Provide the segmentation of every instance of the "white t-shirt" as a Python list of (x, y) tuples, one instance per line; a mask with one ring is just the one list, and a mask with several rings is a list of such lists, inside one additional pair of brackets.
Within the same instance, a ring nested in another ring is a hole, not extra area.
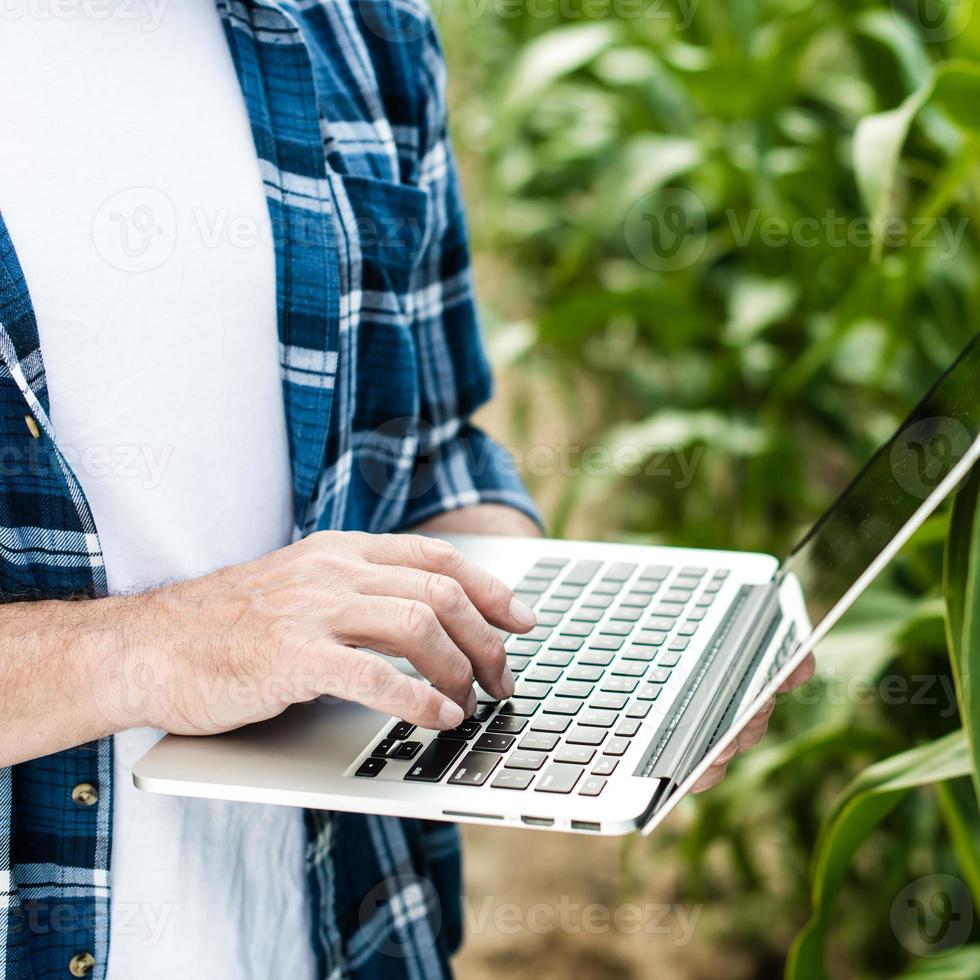
[[(101, 536), (110, 590), (127, 593), (249, 560), (289, 543), (293, 526), (287, 441), (278, 366), (274, 256), (268, 214), (246, 110), (216, 9), (210, 0), (133, 0), (107, 5), (37, 4), (28, 0), (7, 0), (0, 26), (0, 205), (32, 291), (46, 367), (54, 429), (86, 492)], [(142, 729), (116, 736), (109, 971), (110, 980), (314, 978), (305, 867), (301, 810), (165, 797), (135, 791), (129, 768), (161, 733)]]

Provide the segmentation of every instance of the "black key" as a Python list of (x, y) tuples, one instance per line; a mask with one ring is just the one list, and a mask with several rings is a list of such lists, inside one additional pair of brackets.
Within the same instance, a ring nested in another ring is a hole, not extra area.
[(536, 626), (529, 632), (522, 635), (522, 638), (528, 641), (533, 641), (540, 642), (547, 639), (551, 636), (552, 630), (550, 627)]
[(578, 781), (582, 773), (581, 767), (571, 765), (552, 763), (538, 780), (535, 791), (542, 792), (566, 794), (570, 793)]
[(601, 650), (595, 650), (590, 648), (578, 655), (577, 664), (581, 664), (602, 667), (606, 667), (612, 662), (613, 658), (612, 653)]
[(628, 739), (619, 737), (614, 737), (608, 741), (602, 751), (604, 755), (615, 756), (622, 756), (628, 750), (630, 743)]
[(507, 664), (512, 672), (519, 672), (526, 668), (530, 662), (531, 658), (527, 656), (518, 656), (510, 653), (506, 658)]
[(582, 706), (581, 700), (574, 698), (554, 697), (544, 704), (543, 711), (547, 714), (552, 714), (572, 716), (578, 713)]
[(487, 733), (508, 734), (518, 734), (527, 726), (527, 719), (514, 716), (496, 716), (487, 727)]
[(566, 716), (554, 715), (542, 715), (533, 721), (531, 725), (531, 730), (536, 732), (559, 733), (564, 733), (571, 723), (571, 718)]
[(628, 649), (622, 656), (624, 660), (648, 663), (654, 659), (656, 652), (652, 647), (635, 646)]
[(481, 726), (475, 717), (464, 721), (458, 726), (452, 729), (440, 732), (438, 736), (439, 738), (467, 740), (475, 736), (479, 731)]
[(476, 710), (470, 720), (476, 722), (482, 722), (488, 719), (493, 713), (496, 707), (496, 702), (480, 702)]
[(622, 660), (615, 665), (612, 669), (612, 673), (617, 675), (634, 678), (642, 678), (648, 669), (647, 663), (635, 660)]
[(610, 728), (619, 720), (617, 715), (614, 711), (598, 709), (589, 709), (582, 714), (578, 720), (580, 724), (591, 727)]
[(602, 676), (604, 672), (602, 666), (585, 665), (579, 664), (567, 673), (567, 680), (579, 682), (597, 682)]
[(612, 774), (615, 770), (618, 764), (618, 758), (606, 756), (602, 756), (596, 762), (591, 771), (595, 775), (607, 776)]
[(543, 603), (541, 607), (543, 611), (552, 611), (558, 613), (563, 613), (568, 611), (571, 607), (574, 599), (552, 596)]
[(600, 636), (590, 640), (589, 646), (590, 650), (618, 651), (623, 645), (623, 639), (618, 636)]
[(601, 684), (600, 691), (621, 694), (632, 694), (639, 682), (631, 677), (613, 676), (605, 679)]
[(538, 642), (521, 639), (515, 639), (508, 643), (506, 647), (506, 653), (523, 656), (532, 656), (537, 653), (540, 648), (540, 644)]
[(666, 642), (668, 634), (666, 632), (643, 629), (637, 635), (632, 638), (632, 642), (638, 645), (659, 646)]
[(629, 699), (623, 694), (614, 693), (600, 693), (591, 698), (590, 707), (605, 710), (619, 711), (623, 709)]
[(555, 689), (555, 693), (558, 697), (565, 698), (587, 698), (594, 688), (594, 685), (588, 683), (572, 681), (567, 681)]
[(505, 734), (485, 733), (474, 744), (474, 750), (478, 751), (501, 752), (505, 752), (509, 750), (515, 741), (514, 736)]
[(634, 623), (639, 619), (642, 614), (642, 609), (638, 607), (619, 607), (610, 613), (611, 619), (630, 623)]
[(578, 598), (582, 591), (582, 585), (569, 585), (563, 583), (554, 590), (553, 596), (557, 598), (574, 599)]
[(532, 681), (538, 683), (546, 683), (550, 684), (556, 682), (560, 677), (562, 673), (561, 669), (557, 667), (549, 667), (535, 666), (525, 673), (523, 679), (527, 681)]
[(547, 651), (537, 657), (536, 664), (540, 666), (565, 667), (572, 661), (572, 656), (568, 653), (560, 651)]
[(384, 738), (376, 745), (372, 751), (372, 757), (377, 758), (385, 758), (396, 744), (395, 740), (390, 738)]
[(497, 788), (517, 790), (524, 790), (529, 786), (534, 777), (533, 773), (525, 771), (503, 769), (497, 775), (491, 784), (492, 788)]
[(588, 777), (583, 783), (579, 791), (579, 795), (590, 797), (598, 797), (606, 785), (607, 779), (594, 775)]
[(548, 696), (552, 690), (551, 685), (543, 683), (538, 683), (520, 680), (516, 686), (515, 691), (515, 695), (519, 697), (539, 700)]
[(641, 722), (636, 719), (624, 719), (617, 727), (614, 734), (618, 737), (634, 737), (641, 727)]
[(402, 740), (408, 738), (415, 730), (415, 725), (402, 721), (395, 724), (388, 732), (388, 737), (397, 740)]
[(601, 626), (599, 631), (603, 636), (623, 637), (627, 636), (633, 629), (633, 623), (613, 620), (607, 622)]
[(627, 580), (633, 573), (637, 567), (636, 563), (619, 562), (615, 562), (608, 568), (604, 574), (604, 578), (620, 582)]
[(518, 749), (525, 751), (542, 752), (551, 752), (559, 742), (559, 736), (555, 734), (551, 734), (543, 732), (530, 732), (524, 736), (518, 744)]
[(371, 757), (363, 761), (354, 774), (360, 777), (373, 777), (377, 775), (382, 771), (386, 764), (385, 760)]
[(586, 765), (590, 763), (595, 755), (595, 749), (589, 746), (571, 745), (565, 744), (555, 756), (555, 762), (559, 763), (579, 765)]
[(437, 738), (430, 742), (422, 754), (403, 778), (408, 781), (417, 781), (436, 782), (442, 779), (451, 766), (466, 748), (467, 743), (457, 740), (441, 740)]
[(621, 582), (607, 580), (603, 579), (596, 583), (593, 587), (593, 592), (597, 594), (606, 595), (615, 595), (621, 591), (622, 586)]
[(593, 593), (587, 597), (582, 602), (582, 606), (591, 608), (606, 609), (612, 604), (614, 597), (610, 595), (605, 595)]
[(516, 698), (512, 698), (502, 704), (500, 710), (500, 715), (514, 715), (523, 717), (527, 717), (535, 713), (538, 707), (538, 702), (532, 699)]
[(566, 574), (563, 580), (563, 584), (572, 584), (585, 585), (594, 577), (601, 567), (602, 562), (593, 560), (583, 560), (577, 562)]
[(547, 761), (547, 756), (543, 753), (527, 751), (516, 751), (509, 756), (505, 763), (505, 767), (511, 769), (519, 769), (535, 771), (539, 770)]
[(413, 759), (418, 755), (422, 748), (422, 742), (402, 742), (391, 754), (391, 759)]
[(673, 667), (680, 661), (680, 652), (662, 651), (657, 658), (657, 663), (662, 666), (667, 667)]
[(596, 623), (601, 620), (604, 614), (603, 610), (591, 607), (582, 607), (571, 616), (574, 621), (586, 623)]
[(665, 683), (669, 678), (671, 673), (670, 669), (665, 667), (654, 667), (648, 676), (647, 680), (652, 683), (657, 684)]
[(577, 652), (582, 646), (584, 641), (581, 637), (564, 635), (557, 637), (550, 642), (548, 646), (548, 650), (566, 652)]
[(648, 716), (651, 705), (647, 703), (634, 702), (626, 712), (626, 718), (633, 718), (644, 719)]
[(500, 761), (500, 756), (493, 753), (470, 751), (462, 760), (448, 781), (450, 784), (461, 785), (481, 786), (485, 783)]
[(597, 746), (601, 744), (605, 738), (607, 734), (605, 730), (596, 728), (589, 728), (581, 726), (577, 726), (567, 735), (565, 740), (567, 744), (590, 746)]

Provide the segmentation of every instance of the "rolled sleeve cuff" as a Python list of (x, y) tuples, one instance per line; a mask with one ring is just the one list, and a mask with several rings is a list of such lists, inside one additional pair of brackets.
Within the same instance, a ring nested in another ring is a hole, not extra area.
[(543, 529), (542, 518), (530, 497), (511, 457), (506, 450), (475, 426), (467, 423), (460, 427), (452, 439), (422, 449), (416, 464), (404, 513), (400, 525), (402, 529), (412, 527), (441, 513), (469, 506), (491, 503), (510, 506), (525, 514)]

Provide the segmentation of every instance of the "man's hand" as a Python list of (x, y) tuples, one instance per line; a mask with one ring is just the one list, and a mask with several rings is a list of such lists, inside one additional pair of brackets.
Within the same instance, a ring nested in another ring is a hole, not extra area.
[[(522, 634), (534, 625), (534, 614), (498, 579), (470, 563), (446, 541), (414, 535), (374, 535), (351, 532), (322, 532), (253, 562), (147, 594), (140, 605), (151, 628), (140, 632), (148, 638), (130, 656), (126, 673), (139, 690), (129, 701), (142, 703), (136, 723), (155, 725), (180, 734), (208, 734), (273, 717), (289, 705), (326, 695), (358, 702), (430, 729), (453, 728), (475, 709), (474, 677), (494, 697), (508, 698), (515, 686), (496, 627)], [(432, 685), (402, 673), (393, 664), (358, 647), (406, 658)]]

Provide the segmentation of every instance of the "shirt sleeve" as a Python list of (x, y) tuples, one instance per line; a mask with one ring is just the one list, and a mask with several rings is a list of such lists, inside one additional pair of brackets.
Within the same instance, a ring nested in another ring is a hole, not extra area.
[(492, 376), (481, 336), (473, 292), (467, 229), (456, 167), (447, 130), (445, 91), (445, 64), (434, 29), (424, 42), (421, 68), (426, 91), (417, 183), (428, 195), (427, 236), (409, 288), (419, 372), (419, 448), (401, 527), (409, 527), (442, 512), (483, 502), (511, 505), (541, 524), (541, 518), (522, 482), (511, 455), (470, 422), (470, 415), (492, 396)]

